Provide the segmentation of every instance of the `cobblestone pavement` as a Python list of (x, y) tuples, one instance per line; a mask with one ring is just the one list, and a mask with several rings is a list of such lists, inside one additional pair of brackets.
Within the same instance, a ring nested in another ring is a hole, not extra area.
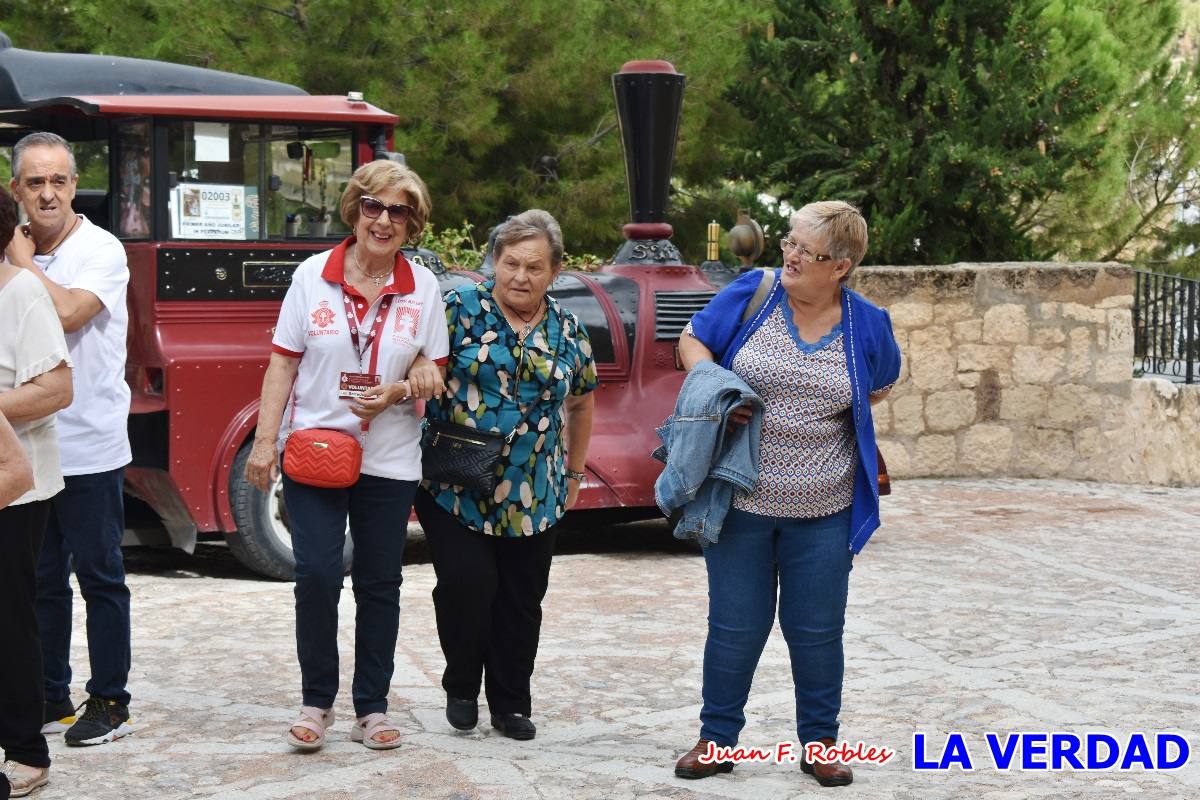
[[(342, 691), (329, 744), (317, 755), (293, 754), (281, 737), (300, 704), (290, 585), (253, 579), (220, 547), (195, 558), (159, 551), (130, 551), (135, 633), (132, 684), (137, 734), (108, 746), (71, 750), (54, 741), (52, 783), (37, 796), (52, 798), (488, 798), (719, 798), (846, 797), (922, 800), (926, 798), (1200, 798), (1200, 752), (1185, 769), (1171, 772), (998, 772), (984, 755), (986, 731), (1177, 731), (1200, 750), (1200, 666), (1200, 491), (1041, 481), (901, 481), (885, 504), (885, 526), (854, 564), (848, 619), (842, 736), (898, 750), (887, 765), (860, 766), (849, 789), (821, 789), (794, 764), (742, 764), (731, 774), (692, 783), (672, 777), (673, 760), (696, 741), (706, 596), (703, 560), (668, 536), (662, 523), (600, 528), (564, 536), (553, 569), (535, 681), (536, 741), (517, 743), (482, 727), (470, 734), (453, 733), (443, 718), (442, 667), (430, 597), (435, 577), (419, 542), (412, 546), (403, 589), (401, 631), (392, 696), (393, 716), (405, 732), (402, 749), (376, 754), (349, 742), (352, 596), (342, 594)], [(794, 738), (792, 692), (786, 650), (776, 629), (759, 665), (742, 744), (765, 746)], [(914, 730), (939, 743), (948, 731), (964, 732), (976, 758), (974, 772), (929, 773), (912, 770)], [(77, 701), (87, 672), (81, 613), (76, 616)]]

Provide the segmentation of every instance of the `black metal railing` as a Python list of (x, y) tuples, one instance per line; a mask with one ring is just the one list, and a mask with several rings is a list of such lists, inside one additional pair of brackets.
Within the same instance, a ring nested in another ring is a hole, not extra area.
[(1133, 308), (1134, 358), (1142, 373), (1190, 383), (1200, 381), (1200, 281), (1177, 276), (1137, 270), (1135, 274), (1135, 298)]

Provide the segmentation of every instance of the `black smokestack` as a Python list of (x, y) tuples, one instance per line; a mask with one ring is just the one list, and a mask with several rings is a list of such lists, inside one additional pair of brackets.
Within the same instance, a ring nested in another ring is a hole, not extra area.
[(613, 87), (625, 158), (632, 224), (624, 227), (627, 239), (652, 240), (669, 239), (673, 230), (665, 219), (672, 166), (680, 119), (685, 76), (677, 72), (671, 62), (651, 61), (628, 61), (613, 77)]

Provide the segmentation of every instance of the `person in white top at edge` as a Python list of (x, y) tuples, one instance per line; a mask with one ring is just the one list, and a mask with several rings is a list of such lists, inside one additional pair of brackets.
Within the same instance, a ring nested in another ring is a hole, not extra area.
[[(124, 531), (123, 477), (132, 456), (126, 428), (131, 393), (125, 380), (128, 270), (125, 250), (117, 239), (72, 210), (79, 175), (69, 143), (53, 133), (32, 133), (14, 145), (11, 190), (30, 220), (18, 229), (6, 251), (10, 262), (33, 273), (49, 293), (65, 333), (73, 369), (74, 401), (58, 414), (56, 424), (65, 489), (53, 498), (38, 565), (37, 601), (45, 686), (45, 732), (65, 731), (67, 745), (94, 745), (109, 742), (132, 731), (127, 683), (131, 660), (130, 603), (120, 546)], [(76, 720), (69, 692), (71, 673), (72, 590), (68, 579), (73, 568), (86, 606), (90, 674), (83, 714)]]
[[(356, 607), (355, 656), (352, 696), (356, 720), (349, 738), (373, 750), (399, 747), (400, 730), (386, 715), (398, 630), (402, 556), (411, 506), (421, 473), (420, 423), (410, 396), (428, 399), (443, 389), (439, 366), (448, 360), (448, 339), (444, 307), (436, 278), (429, 270), (406, 260), (400, 246), (420, 235), (432, 209), (428, 191), (415, 171), (391, 161), (378, 160), (357, 169), (341, 197), (340, 214), (354, 233), (335, 248), (309, 258), (297, 267), (281, 308), (270, 363), (265, 374), (255, 442), (245, 470), (248, 482), (265, 492), (278, 473), (277, 453), (286, 447), (289, 433), (309, 428), (332, 429), (358, 437), (364, 428), (361, 473), (349, 488), (319, 488), (295, 480), (283, 471), (283, 499), (288, 510), (295, 561), (297, 648), (302, 680), (302, 709), (284, 738), (296, 750), (318, 750), (334, 720), (333, 706), (339, 683), (337, 617), (344, 572), (342, 557), (348, 517), (355, 550), (351, 572)], [(370, 387), (357, 398), (348, 395), (352, 385)], [(413, 367), (419, 353), (428, 359)]]
[[(50, 761), (46, 739), (41, 730), (43, 723), (43, 675), (36, 609), (36, 574), (40, 545), (50, 512), (51, 498), (63, 489), (53, 414), (71, 404), (72, 385), (67, 344), (51, 298), (38, 279), (27, 271), (0, 261), (0, 446), (0, 468), (19, 456), (28, 480), (13, 493), (10, 486), (0, 486), (0, 642), (4, 642), (4, 655), (0, 659), (0, 748), (5, 752), (0, 777), (0, 798), (24, 797), (48, 781)], [(7, 191), (0, 190), (0, 248), (5, 248), (16, 233), (17, 208)]]

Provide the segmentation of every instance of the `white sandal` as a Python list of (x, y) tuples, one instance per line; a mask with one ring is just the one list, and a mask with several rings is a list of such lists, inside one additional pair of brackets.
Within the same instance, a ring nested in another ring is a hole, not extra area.
[[(387, 719), (386, 714), (378, 712), (359, 718), (351, 730), (350, 741), (362, 743), (366, 747), (373, 750), (387, 750), (401, 747), (400, 730), (397, 726)], [(376, 738), (379, 733), (395, 731), (398, 738), (388, 741), (383, 741)]]
[[(333, 709), (322, 709), (310, 706), (302, 706), (299, 716), (292, 724), (285, 735), (285, 740), (287, 744), (296, 749), (303, 751), (316, 751), (324, 744), (326, 729), (332, 726), (335, 718)], [(293, 732), (292, 728), (300, 728), (310, 731), (318, 737), (310, 742), (296, 736)]]

